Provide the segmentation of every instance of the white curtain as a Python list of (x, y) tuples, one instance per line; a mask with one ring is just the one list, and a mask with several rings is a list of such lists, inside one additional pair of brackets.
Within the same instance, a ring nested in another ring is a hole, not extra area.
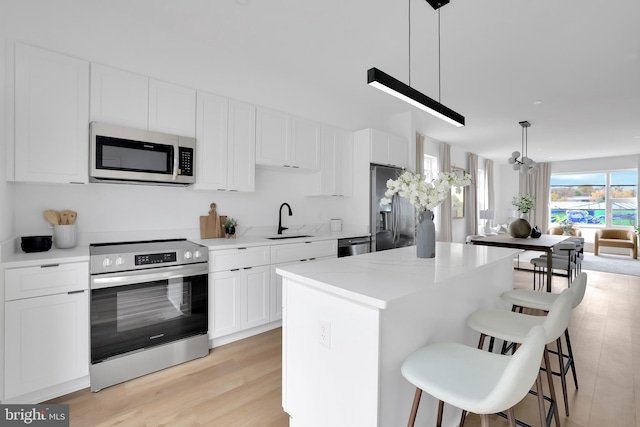
[[(439, 233), (438, 240), (445, 242), (452, 242), (452, 219), (451, 196), (449, 195), (445, 201), (440, 204), (439, 221)], [(439, 166), (440, 172), (451, 172), (450, 151), (450, 145), (446, 143), (441, 143), (439, 149), (440, 153), (439, 160)]]
[(486, 184), (487, 198), (488, 203), (486, 209), (495, 211), (495, 200), (494, 177), (494, 168), (492, 160), (486, 160), (485, 167)]
[(424, 174), (424, 144), (425, 136), (418, 133), (416, 133), (416, 164), (415, 173), (422, 175)]
[(550, 163), (539, 163), (537, 171), (532, 174), (520, 174), (519, 187), (520, 194), (531, 194), (535, 196), (535, 206), (529, 216), (529, 221), (532, 227), (537, 225), (544, 234), (550, 223), (549, 212), (550, 178), (551, 172)]
[(471, 185), (465, 188), (466, 198), (465, 202), (467, 206), (464, 213), (467, 215), (467, 219), (466, 223), (468, 232), (467, 234), (478, 234), (478, 207), (477, 194), (478, 172), (478, 155), (469, 152), (468, 161), (468, 173), (470, 174), (472, 181)]

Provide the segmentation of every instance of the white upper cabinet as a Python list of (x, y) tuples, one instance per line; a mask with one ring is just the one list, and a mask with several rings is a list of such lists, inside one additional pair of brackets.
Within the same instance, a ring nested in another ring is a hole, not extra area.
[(89, 62), (22, 44), (15, 44), (15, 126), (13, 151), (15, 166), (14, 173), (9, 179), (28, 182), (67, 183), (88, 183), (88, 151), (89, 85)]
[(282, 167), (307, 171), (316, 171), (320, 169), (320, 123), (264, 108), (258, 106), (256, 125), (256, 164), (268, 166)]
[(278, 166), (290, 165), (291, 118), (289, 115), (276, 111), (260, 107), (257, 108), (256, 131), (256, 163), (261, 165)]
[(320, 170), (320, 149), (321, 127), (319, 123), (309, 120), (297, 117), (292, 117), (292, 133), (291, 150), (292, 154), (291, 159), (292, 166), (307, 170)]
[(255, 187), (255, 107), (249, 104), (227, 99), (219, 96), (203, 92), (198, 92), (197, 99), (197, 107), (196, 134), (197, 148), (196, 189), (240, 191), (254, 191)]
[(195, 137), (196, 97), (196, 90), (189, 88), (161, 81), (149, 79), (149, 113), (148, 126), (149, 130), (191, 137)]
[(144, 76), (98, 64), (91, 64), (91, 121), (96, 121), (190, 137), (195, 137), (196, 128), (196, 90), (181, 86), (148, 78)]
[(228, 189), (234, 191), (244, 191), (253, 192), (255, 189), (255, 163), (256, 113), (256, 109), (254, 105), (232, 100), (229, 100), (228, 123)]
[(393, 135), (374, 129), (370, 129), (370, 162), (380, 164), (407, 168), (409, 159), (409, 146), (408, 141), (404, 138)]
[(353, 133), (332, 126), (322, 125), (321, 134), (321, 167), (315, 188), (310, 195), (331, 196), (351, 196), (353, 189), (353, 156), (354, 150), (353, 137)]
[(196, 140), (196, 189), (217, 190), (227, 190), (227, 153), (228, 149), (227, 138), (228, 106), (228, 99), (204, 92), (198, 92), (197, 97)]
[(115, 124), (142, 129), (147, 129), (148, 123), (149, 97), (149, 81), (147, 77), (98, 64), (91, 64), (91, 121), (95, 121)]

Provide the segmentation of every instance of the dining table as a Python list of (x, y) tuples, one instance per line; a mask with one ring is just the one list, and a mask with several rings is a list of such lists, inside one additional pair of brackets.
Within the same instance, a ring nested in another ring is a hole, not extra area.
[(553, 272), (552, 263), (553, 247), (557, 244), (569, 238), (571, 236), (559, 235), (551, 235), (543, 234), (538, 238), (529, 237), (523, 238), (517, 238), (505, 233), (506, 234), (488, 235), (478, 235), (471, 238), (470, 242), (476, 245), (480, 245), (501, 247), (543, 252), (547, 253), (546, 282), (546, 291), (551, 293)]

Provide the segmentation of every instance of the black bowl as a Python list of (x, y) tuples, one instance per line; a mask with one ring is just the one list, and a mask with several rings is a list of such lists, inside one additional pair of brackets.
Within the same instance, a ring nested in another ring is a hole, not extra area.
[(27, 253), (36, 252), (41, 252), (48, 251), (52, 246), (52, 236), (26, 236), (21, 238), (21, 247), (23, 251)]

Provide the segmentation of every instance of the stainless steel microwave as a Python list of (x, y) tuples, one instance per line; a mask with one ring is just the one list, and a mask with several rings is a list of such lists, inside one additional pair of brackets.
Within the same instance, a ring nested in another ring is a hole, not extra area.
[(195, 139), (181, 136), (130, 128), (98, 122), (90, 122), (90, 182), (119, 182), (143, 184), (170, 185), (189, 185), (195, 183)]

